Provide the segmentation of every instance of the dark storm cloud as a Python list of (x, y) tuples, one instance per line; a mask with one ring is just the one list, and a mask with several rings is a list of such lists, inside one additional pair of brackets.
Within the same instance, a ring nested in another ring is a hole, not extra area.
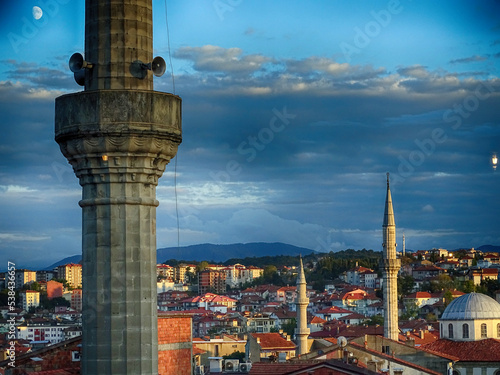
[(14, 81), (20, 80), (28, 83), (31, 87), (60, 90), (71, 89), (75, 89), (76, 84), (75, 83), (72, 74), (69, 70), (65, 71), (61, 69), (57, 69), (41, 66), (36, 63), (18, 62), (14, 60), (1, 61), (11, 67), (6, 72), (7, 76)]
[[(488, 186), (494, 186), (488, 156), (500, 142), (498, 119), (500, 81), (441, 70), (433, 71), (424, 65), (402, 66), (392, 72), (382, 67), (342, 65), (330, 58), (278, 59), (215, 46), (181, 48), (174, 54), (191, 64), (192, 69), (176, 74), (176, 93), (183, 98), (183, 140), (176, 159), (181, 238), (185, 243), (208, 242), (283, 241), (324, 251), (339, 250), (347, 247), (379, 249), (386, 172), (390, 171), (395, 181), (393, 194), (399, 228), (404, 228), (412, 248), (435, 246), (477, 246), (487, 241), (500, 243), (490, 207), (498, 207), (498, 198)], [(0, 109), (8, 131), (0, 142), (0, 199), (9, 217), (19, 217), (19, 224), (2, 222), (0, 249), (27, 249), (28, 241), (39, 241), (41, 248), (51, 247), (60, 255), (65, 244), (78, 252), (79, 238), (67, 241), (70, 236), (79, 237), (80, 213), (77, 203), (80, 193), (77, 181), (53, 139), (53, 99), (74, 83), (62, 62), (59, 70), (12, 62), (9, 73), (12, 81), (0, 82)], [(158, 246), (169, 246), (175, 242), (177, 225), (173, 195), (174, 160), (168, 167), (158, 189)], [(172, 91), (170, 76), (155, 80), (156, 90)], [(482, 231), (480, 221), (471, 220), (480, 207), (488, 222)], [(40, 230), (27, 234), (20, 223)], [(65, 228), (62, 232), (48, 229), (43, 223), (51, 223), (52, 228)], [(479, 195), (470, 194), (475, 188), (489, 191)], [(436, 139), (436, 129), (442, 130)]]
[[(223, 78), (201, 73), (177, 76), (178, 89), (184, 92), (185, 106), (184, 128), (185, 140), (180, 154), (183, 176), (179, 180), (192, 181), (196, 179), (187, 166), (202, 157), (208, 169), (196, 169), (196, 175), (219, 189), (217, 193), (236, 200), (233, 208), (225, 210), (244, 222), (272, 217), (278, 229), (282, 219), (296, 216), (299, 222), (318, 226), (317, 230), (297, 228), (296, 233), (303, 233), (301, 244), (309, 241), (311, 248), (321, 243), (339, 247), (346, 245), (377, 244), (378, 231), (370, 229), (379, 225), (383, 194), (376, 194), (383, 182), (384, 173), (389, 170), (396, 179), (402, 166), (417, 161), (410, 172), (404, 170), (400, 178), (403, 182), (395, 186), (395, 194), (401, 194), (401, 224), (413, 237), (413, 246), (443, 240), (458, 247), (470, 242), (471, 235), (481, 230), (474, 226), (475, 231), (459, 233), (452, 229), (454, 222), (474, 208), (446, 205), (442, 193), (428, 187), (435, 180), (443, 181), (437, 185), (446, 192), (445, 185), (463, 179), (467, 188), (473, 189), (474, 173), (487, 173), (490, 169), (483, 149), (490, 149), (500, 138), (497, 124), (483, 125), (495, 119), (495, 108), (499, 106), (498, 79), (482, 80), (454, 72), (432, 71), (421, 65), (401, 67), (393, 74), (381, 68), (349, 66), (327, 58), (312, 57), (299, 60), (272, 60), (273, 69), (261, 71), (250, 80), (236, 78), (224, 64), (211, 66), (211, 70), (222, 74)], [(243, 209), (244, 204), (235, 198), (238, 184), (256, 184), (255, 197), (268, 197), (254, 204), (266, 210), (256, 212)], [(269, 126), (274, 108), (296, 115), (281, 131), (272, 133)], [(463, 192), (455, 190), (445, 198), (455, 204)], [(201, 200), (216, 199), (213, 186)], [(212, 227), (224, 227), (225, 219), (211, 220)], [(240, 152), (242, 143), (245, 151), (253, 147), (255, 157)], [(207, 222), (200, 213), (199, 232)], [(201, 48), (193, 63), (203, 60)], [(443, 138), (432, 139), (437, 128)], [(423, 155), (423, 160), (416, 160), (414, 155)], [(495, 233), (490, 226), (487, 233)], [(257, 140), (252, 147), (250, 139)]]

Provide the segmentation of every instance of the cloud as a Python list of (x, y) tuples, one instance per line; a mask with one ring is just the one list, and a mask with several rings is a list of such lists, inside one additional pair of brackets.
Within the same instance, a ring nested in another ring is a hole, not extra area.
[[(431, 69), (424, 65), (399, 66), (394, 72), (380, 66), (341, 64), (328, 57), (312, 56), (294, 59), (248, 54), (242, 48), (204, 47), (182, 47), (177, 53), (194, 67), (176, 75), (177, 93), (183, 98), (183, 140), (176, 158), (177, 170), (171, 162), (157, 188), (157, 197), (161, 203), (157, 211), (158, 247), (166, 247), (177, 243), (177, 213), (179, 217), (181, 245), (204, 242), (224, 243), (258, 241), (281, 241), (322, 251), (339, 250), (349, 247), (381, 249), (381, 224), (384, 200), (385, 172), (397, 175), (403, 161), (419, 153), (424, 155), (402, 183), (394, 186), (393, 196), (399, 228), (404, 229), (411, 248), (478, 245), (499, 239), (494, 209), (499, 199), (491, 187), (496, 184), (488, 159), (500, 140), (497, 111), (500, 106), (500, 80), (492, 76), (488, 79), (466, 73)], [(0, 110), (5, 131), (0, 140), (0, 194), (2, 232), (9, 234), (24, 233), (25, 227), (34, 228), (31, 237), (48, 237), (37, 250), (28, 250), (26, 243), (3, 240), (0, 252), (15, 251), (33, 260), (42, 249), (50, 252), (51, 256), (71, 255), (81, 250), (81, 211), (77, 203), (81, 196), (81, 187), (53, 139), (53, 98), (66, 89), (57, 72), (42, 70), (43, 78), (37, 78), (37, 66), (11, 63), (11, 79), (0, 83)], [(474, 104), (465, 101), (486, 85), (493, 88), (474, 110), (467, 112), (458, 130), (443, 118), (443, 113)], [(428, 145), (436, 128), (443, 129), (447, 141)], [(272, 120), (285, 109), (296, 116), (287, 122)], [(465, 218), (475, 216), (480, 209), (484, 220), (464, 224)], [(238, 148), (243, 143), (256, 154), (252, 160)], [(168, 80), (157, 80), (155, 87), (161, 89), (169, 85)], [(177, 181), (177, 198), (174, 189), (174, 176)], [(26, 79), (22, 79), (21, 69), (26, 71)]]
[(409, 77), (419, 79), (428, 79), (431, 75), (428, 71), (426, 66), (418, 65), (414, 65), (412, 66), (406, 67), (402, 67), (398, 69), (397, 68), (397, 73), (402, 76), (405, 77)]
[(194, 69), (201, 72), (216, 72), (238, 74), (249, 74), (260, 70), (265, 63), (271, 61), (271, 59), (260, 54), (247, 55), (243, 55), (243, 51), (239, 48), (226, 48), (210, 45), (206, 45), (201, 47), (180, 47), (173, 56), (179, 59), (184, 59), (192, 61)]
[(462, 58), (452, 60), (448, 63), (452, 64), (463, 63), (468, 63), (482, 61), (487, 60), (487, 57), (485, 56), (475, 55), (473, 56)]
[(30, 242), (45, 241), (50, 239), (50, 236), (36, 235), (25, 234), (17, 233), (0, 233), (0, 243), (3, 242), (23, 242), (25, 241)]
[(65, 70), (42, 66), (36, 63), (19, 62), (14, 60), (6, 60), (0, 61), (9, 67), (5, 73), (9, 80), (24, 82), (30, 86), (29, 94), (52, 99), (62, 94), (64, 90), (74, 89), (78, 87), (74, 81), (72, 73), (67, 69)]
[[(190, 91), (196, 91), (196, 95), (255, 96), (268, 97), (272, 96), (309, 95), (367, 101), (368, 104), (373, 100), (391, 100), (416, 108), (421, 104), (427, 107), (419, 110), (427, 111), (445, 106), (446, 101), (450, 106), (456, 98), (473, 92), (482, 81), (475, 77), (484, 76), (487, 72), (448, 72), (442, 69), (432, 71), (424, 65), (401, 66), (394, 72), (389, 72), (383, 67), (373, 67), (369, 65), (353, 65), (346, 63), (339, 63), (330, 58), (314, 56), (301, 59), (279, 59), (256, 55), (245, 55), (242, 49), (208, 45), (201, 47), (182, 47), (175, 53), (175, 57), (190, 60), (195, 70), (195, 74), (184, 73), (177, 76), (178, 86)], [(495, 78), (490, 78), (491, 84), (495, 84)], [(357, 111), (360, 115), (364, 111)]]

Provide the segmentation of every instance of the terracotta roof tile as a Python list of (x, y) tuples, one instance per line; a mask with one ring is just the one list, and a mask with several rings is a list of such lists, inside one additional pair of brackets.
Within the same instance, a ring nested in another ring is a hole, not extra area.
[(443, 339), (440, 339), (429, 344), (423, 345), (422, 348), (431, 350), (440, 353), (451, 355), (458, 357), (460, 361), (469, 362), (496, 361), (500, 361), (500, 340), (492, 339), (488, 339), (477, 341), (470, 341), (462, 342)]
[(252, 333), (253, 338), (260, 339), (260, 345), (262, 349), (271, 349), (275, 348), (284, 349), (293, 349), (297, 346), (291, 341), (289, 341), (284, 338), (278, 333)]

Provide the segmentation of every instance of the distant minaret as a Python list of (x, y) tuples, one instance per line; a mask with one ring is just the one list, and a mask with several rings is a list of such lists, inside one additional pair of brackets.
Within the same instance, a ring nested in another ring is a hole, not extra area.
[(398, 339), (398, 313), (397, 290), (397, 275), (400, 268), (400, 260), (396, 258), (396, 229), (389, 182), (389, 173), (387, 173), (387, 191), (384, 216), (383, 229), (383, 275), (384, 297), (384, 308), (385, 312), (384, 321), (384, 337), (397, 341)]
[(306, 290), (307, 286), (303, 267), (302, 258), (300, 258), (300, 266), (298, 275), (297, 280), (297, 299), (296, 303), (297, 307), (297, 327), (295, 331), (297, 343), (298, 343), (298, 350), (297, 354), (300, 355), (306, 354), (308, 351), (308, 344), (307, 339), (311, 330), (307, 326), (307, 307), (309, 303), (309, 299), (307, 297)]

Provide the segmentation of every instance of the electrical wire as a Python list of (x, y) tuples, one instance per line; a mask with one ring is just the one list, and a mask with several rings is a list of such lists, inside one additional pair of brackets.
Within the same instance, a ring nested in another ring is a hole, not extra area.
[[(177, 180), (177, 170), (178, 150), (174, 162), (174, 184), (175, 206), (177, 226), (177, 245), (178, 253), (180, 253), (180, 227), (179, 214), (178, 203)], [(173, 93), (175, 96), (175, 86), (174, 71), (172, 62), (170, 42), (169, 28), (168, 19), (167, 0), (165, 0), (165, 18), (166, 22), (167, 38), (168, 52), (170, 68), (171, 68), (172, 86)]]
[(171, 71), (172, 83), (173, 93), (175, 96), (175, 83), (173, 67), (171, 55), (170, 41), (169, 30), (168, 17), (167, 4), (167, 0), (165, 0), (165, 17), (166, 21), (167, 37), (168, 52)]

